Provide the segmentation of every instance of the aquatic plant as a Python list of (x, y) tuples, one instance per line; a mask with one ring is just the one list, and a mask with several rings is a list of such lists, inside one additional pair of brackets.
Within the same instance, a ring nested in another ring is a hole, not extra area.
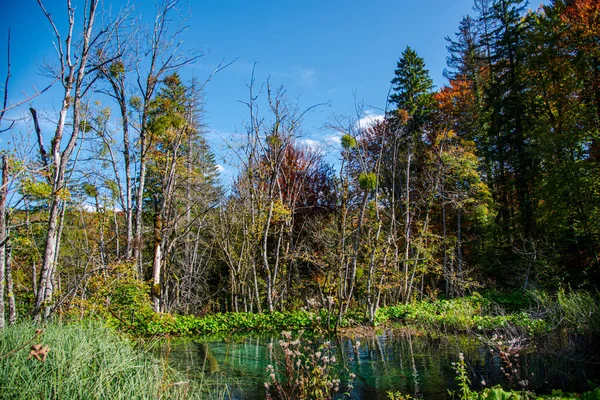
[(408, 394), (404, 394), (399, 391), (395, 392), (389, 391), (387, 393), (389, 400), (409, 400), (413, 398)]
[[(330, 399), (342, 390), (342, 380), (333, 366), (336, 362), (334, 347), (329, 341), (317, 345), (310, 340), (302, 339), (303, 332), (299, 331), (295, 339), (290, 331), (282, 331), (282, 339), (278, 341), (278, 349), (284, 357), (273, 364), (267, 366), (266, 371), (269, 375), (269, 380), (264, 383), (267, 400), (292, 399)], [(352, 389), (354, 374), (348, 374), (346, 390)], [(273, 352), (278, 351), (272, 344), (268, 351)]]
[(568, 329), (580, 333), (587, 333), (600, 334), (600, 300), (597, 295), (583, 290), (575, 291), (567, 291), (560, 289), (554, 297), (545, 292), (535, 291), (529, 293), (535, 304), (531, 312), (536, 314), (543, 318), (553, 330), (560, 329)]

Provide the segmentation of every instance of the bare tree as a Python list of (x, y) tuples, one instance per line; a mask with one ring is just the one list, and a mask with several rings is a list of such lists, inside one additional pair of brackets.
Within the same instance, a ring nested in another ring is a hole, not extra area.
[[(59, 61), (58, 69), (54, 71), (56, 78), (60, 80), (64, 93), (55, 132), (51, 142), (50, 153), (46, 154), (42, 141), (39, 142), (41, 156), (48, 162), (48, 176), (51, 183), (52, 192), (50, 196), (47, 231), (38, 287), (32, 316), (38, 320), (45, 306), (44, 317), (48, 316), (51, 310), (49, 306), (53, 295), (53, 279), (60, 240), (60, 216), (64, 209), (66, 189), (66, 173), (80, 134), (81, 108), (82, 99), (94, 81), (85, 80), (89, 76), (88, 61), (93, 48), (98, 39), (108, 32), (108, 27), (94, 33), (94, 27), (99, 1), (91, 0), (85, 2), (81, 39), (77, 40), (75, 30), (75, 9), (70, 0), (66, 2), (68, 23), (65, 38), (60, 32), (51, 15), (44, 6), (41, 0), (37, 2), (52, 27), (56, 41), (55, 47)], [(37, 127), (38, 126), (36, 112), (31, 113)], [(66, 123), (70, 116), (71, 124)]]
[[(6, 209), (8, 189), (7, 158), (5, 153), (2, 158), (2, 185), (0, 188), (0, 329), (3, 329), (5, 324), (5, 312), (4, 293), (6, 269), (6, 243), (8, 239), (6, 236)], [(10, 66), (10, 28), (8, 32), (7, 69), (7, 73), (4, 90), (3, 109), (0, 113), (0, 125), (3, 119), (8, 101), (8, 89), (11, 75)], [(10, 129), (10, 127), (4, 130), (0, 130), (2, 132)]]
[[(130, 126), (130, 114), (128, 108), (129, 97), (127, 91), (127, 79), (128, 73), (133, 67), (134, 60), (125, 56), (131, 49), (131, 41), (139, 31), (136, 27), (127, 32), (116, 30), (110, 47), (110, 52), (99, 53), (95, 61), (96, 67), (109, 84), (109, 90), (99, 90), (117, 102), (121, 119), (120, 123), (122, 134), (122, 145), (121, 150), (123, 157), (123, 166), (124, 178), (121, 177), (121, 169), (112, 145), (113, 139), (106, 130), (100, 131), (99, 135), (105, 145), (109, 149), (113, 171), (119, 192), (119, 199), (125, 215), (125, 233), (126, 241), (124, 259), (131, 259), (133, 254), (133, 205), (132, 156)], [(107, 63), (106, 59), (113, 59), (112, 63)]]
[[(4, 88), (3, 103), (2, 109), (0, 109), (0, 121), (2, 121), (4, 117), (6, 111), (15, 108), (32, 100), (36, 97), (42, 94), (51, 88), (56, 81), (56, 79), (50, 83), (50, 84), (40, 91), (34, 87), (34, 93), (31, 95), (25, 95), (24, 99), (15, 104), (10, 105), (8, 104), (9, 94), (9, 86), (11, 75), (12, 77), (11, 70), (10, 54), (11, 48), (10, 49), (11, 40), (11, 31), (9, 27), (7, 38), (7, 71)], [(14, 125), (14, 121), (12, 121), (10, 127), (2, 129), (0, 125), (0, 133), (6, 132), (11, 129)]]

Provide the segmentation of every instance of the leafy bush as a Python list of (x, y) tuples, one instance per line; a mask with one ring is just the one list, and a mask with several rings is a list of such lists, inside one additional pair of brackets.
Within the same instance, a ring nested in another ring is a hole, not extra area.
[(496, 305), (509, 312), (517, 312), (525, 310), (532, 304), (533, 299), (529, 292), (524, 294), (522, 290), (516, 290), (508, 292), (501, 292), (493, 290), (488, 290), (482, 295), (493, 304)]
[(165, 314), (154, 314), (144, 320), (138, 319), (131, 332), (136, 335), (141, 336), (164, 335), (168, 334), (175, 335), (224, 334), (254, 332), (275, 332), (283, 330), (298, 330), (303, 329), (320, 330), (325, 320), (318, 314), (306, 311), (296, 311), (292, 312), (278, 312), (258, 314), (239, 312), (209, 314), (202, 317)]

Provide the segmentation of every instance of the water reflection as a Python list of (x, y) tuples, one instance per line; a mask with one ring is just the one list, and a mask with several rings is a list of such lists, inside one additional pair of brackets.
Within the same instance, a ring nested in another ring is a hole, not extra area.
[[(304, 338), (313, 340), (313, 346), (328, 340), (334, 344), (336, 359), (342, 381), (352, 372), (356, 375), (351, 395), (353, 399), (388, 399), (387, 391), (400, 391), (416, 398), (433, 399), (449, 398), (448, 389), (456, 389), (455, 378), (456, 374), (451, 365), (458, 360), (458, 353), (464, 353), (468, 366), (468, 371), (474, 387), (481, 387), (483, 381), (488, 387), (500, 383), (508, 386), (509, 381), (502, 371), (503, 359), (474, 337), (457, 335), (428, 337), (406, 332), (386, 331), (381, 334), (354, 338), (339, 336)], [(161, 347), (161, 357), (167, 357), (173, 366), (194, 378), (213, 383), (212, 388), (226, 388), (228, 398), (253, 400), (265, 397), (264, 382), (268, 381), (267, 365), (277, 365), (277, 359), (280, 355), (277, 344), (279, 337), (269, 336), (233, 336), (227, 338), (203, 337), (172, 342)], [(529, 389), (547, 391), (551, 387), (572, 390), (584, 390), (588, 380), (598, 379), (598, 368), (581, 360), (547, 355), (521, 354), (520, 362), (521, 374), (527, 378)]]

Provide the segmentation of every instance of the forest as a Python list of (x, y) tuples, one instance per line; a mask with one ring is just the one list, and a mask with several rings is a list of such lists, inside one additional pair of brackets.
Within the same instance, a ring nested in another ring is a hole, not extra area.
[[(340, 135), (341, 151), (333, 156), (300, 141), (303, 119), (313, 106), (297, 104), (282, 85), (248, 76), (247, 119), (234, 141), (224, 143), (240, 169), (226, 185), (220, 177), (214, 151), (205, 140), (204, 87), (229, 64), (218, 65), (206, 80), (185, 80), (179, 72), (201, 56), (181, 43), (177, 0), (159, 2), (144, 31), (133, 7), (109, 18), (99, 0), (89, 0), (79, 9), (68, 3), (64, 15), (54, 15), (38, 4), (55, 36), (56, 58), (44, 64), (44, 73), (62, 95), (50, 130), (29, 98), (10, 92), (10, 37), (0, 125), (2, 143), (0, 217), (0, 330), (22, 324), (101, 319), (135, 336), (237, 330), (270, 323), (274, 329), (306, 326), (336, 332), (351, 326), (374, 326), (396, 315), (425, 304), (510, 298), (505, 305), (524, 304), (533, 297), (550, 302), (581, 296), (591, 308), (583, 325), (596, 336), (600, 331), (598, 293), (600, 278), (600, 0), (553, 0), (532, 11), (522, 0), (475, 0), (472, 14), (464, 17), (447, 42), (446, 86), (435, 88), (423, 58), (409, 45), (399, 56), (396, 67), (389, 70), (390, 89), (383, 118), (359, 125), (362, 109), (355, 118), (322, 121)], [(5, 117), (17, 108), (28, 116), (23, 124)], [(530, 312), (523, 325), (537, 320)]]

